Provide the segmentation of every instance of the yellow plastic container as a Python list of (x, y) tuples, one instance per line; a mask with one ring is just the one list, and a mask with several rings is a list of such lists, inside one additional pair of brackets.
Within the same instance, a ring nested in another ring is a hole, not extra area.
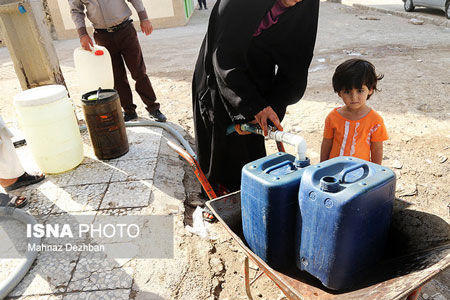
[(61, 85), (47, 85), (23, 91), (14, 97), (14, 105), (18, 115), (19, 123), (22, 129), (34, 159), (38, 166), (46, 173), (52, 174), (65, 172), (78, 166), (83, 161), (83, 146), (76, 118), (71, 101), (69, 100), (67, 91), (65, 87)]
[(92, 51), (87, 51), (79, 47), (74, 50), (74, 62), (77, 73), (82, 94), (96, 90), (100, 87), (103, 89), (114, 89), (114, 82), (111, 58), (108, 50), (104, 47), (96, 45), (94, 46)]

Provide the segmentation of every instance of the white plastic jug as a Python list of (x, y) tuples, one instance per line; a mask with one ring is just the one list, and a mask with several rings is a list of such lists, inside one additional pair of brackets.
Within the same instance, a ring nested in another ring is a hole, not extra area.
[(74, 63), (78, 76), (82, 95), (83, 94), (97, 89), (100, 87), (103, 89), (114, 89), (114, 82), (111, 58), (107, 49), (101, 46), (95, 45), (91, 51), (93, 52), (85, 50), (80, 47), (74, 50)]
[(22, 129), (34, 159), (38, 166), (46, 173), (60, 173), (71, 169), (79, 165), (83, 159), (83, 146), (76, 118), (71, 101), (69, 100), (67, 91), (65, 87), (61, 85), (47, 85), (23, 91), (14, 97), (14, 105), (18, 116), (19, 124)]

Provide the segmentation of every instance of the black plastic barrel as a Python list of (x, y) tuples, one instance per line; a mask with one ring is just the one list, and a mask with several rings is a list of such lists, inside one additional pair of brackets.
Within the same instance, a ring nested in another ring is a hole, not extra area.
[(119, 98), (117, 91), (110, 89), (100, 90), (94, 91), (82, 95), (82, 105), (85, 118), (90, 137), (96, 157), (102, 160), (106, 160), (120, 157), (129, 151), (129, 147), (122, 113)]

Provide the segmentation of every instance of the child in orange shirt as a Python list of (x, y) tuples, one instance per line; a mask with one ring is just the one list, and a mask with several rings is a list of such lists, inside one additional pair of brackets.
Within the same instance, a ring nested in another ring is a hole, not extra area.
[(381, 164), (383, 155), (383, 141), (388, 139), (387, 131), (381, 116), (371, 108), (366, 105), (366, 102), (377, 89), (377, 82), (383, 78), (383, 75), (377, 75), (375, 71), (375, 67), (368, 61), (360, 59), (351, 59), (344, 62), (337, 67), (332, 79), (334, 91), (341, 97), (345, 105), (334, 109), (326, 118), (320, 158), (321, 162), (334, 157), (341, 156), (351, 156), (356, 157), (379, 164)]

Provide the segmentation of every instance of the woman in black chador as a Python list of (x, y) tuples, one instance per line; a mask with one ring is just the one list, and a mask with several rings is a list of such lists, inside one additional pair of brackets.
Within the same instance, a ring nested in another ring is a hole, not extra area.
[(196, 144), (200, 166), (216, 192), (238, 190), (240, 186), (241, 170), (245, 164), (266, 155), (264, 137), (255, 135), (226, 134), (227, 127), (233, 124), (240, 124), (253, 121), (258, 123), (267, 133), (267, 121), (271, 122), (281, 130), (280, 120), (284, 117), (287, 105), (294, 104), (303, 96), (307, 82), (308, 69), (311, 61), (316, 37), (319, 0), (217, 0), (210, 17), (207, 33), (200, 50), (194, 73), (192, 91)]

